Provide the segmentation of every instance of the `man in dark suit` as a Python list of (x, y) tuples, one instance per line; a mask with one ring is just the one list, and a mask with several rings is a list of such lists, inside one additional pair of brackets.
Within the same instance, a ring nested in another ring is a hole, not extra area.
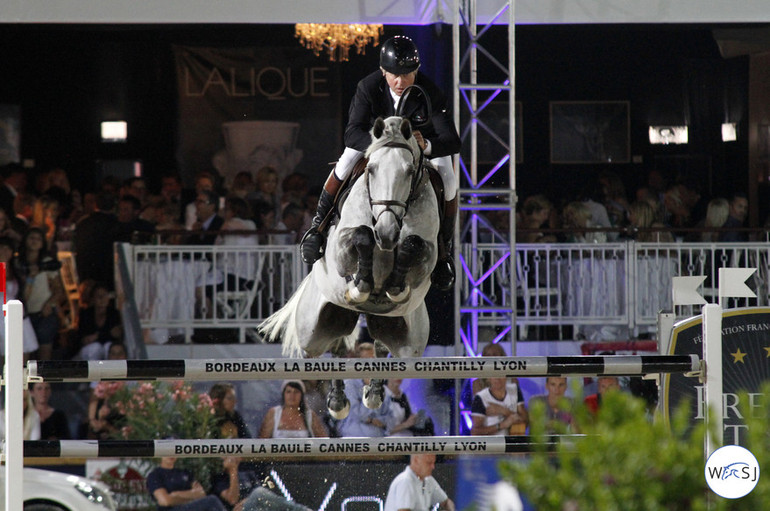
[(78, 221), (73, 234), (73, 243), (77, 271), (79, 280), (91, 279), (97, 282), (103, 282), (107, 284), (110, 290), (114, 290), (114, 268), (113, 245), (117, 238), (117, 219), (114, 213), (115, 205), (115, 199), (113, 195), (103, 192), (97, 195), (95, 203), (95, 211)]
[(439, 237), (439, 259), (431, 279), (437, 288), (447, 291), (454, 282), (454, 264), (451, 257), (451, 244), (457, 212), (457, 188), (453, 170), (451, 156), (460, 150), (461, 142), (448, 107), (445, 96), (429, 78), (418, 71), (420, 59), (416, 46), (409, 37), (398, 36), (388, 40), (382, 45), (380, 53), (380, 68), (360, 81), (350, 106), (349, 118), (344, 137), (346, 148), (332, 172), (326, 180), (312, 224), (302, 240), (302, 257), (309, 265), (321, 257), (325, 239), (324, 233), (319, 231), (320, 224), (333, 206), (334, 198), (340, 187), (371, 142), (370, 131), (376, 119), (395, 115), (398, 103), (409, 86), (418, 85), (424, 90), (431, 104), (431, 116), (422, 111), (419, 104), (407, 105), (402, 114), (412, 122), (415, 136), (424, 153), (437, 167), (443, 184), (445, 201)]
[(202, 190), (197, 195), (195, 202), (197, 220), (193, 226), (192, 231), (204, 231), (202, 232), (195, 232), (188, 237), (187, 244), (196, 245), (213, 245), (217, 237), (217, 231), (221, 230), (224, 220), (218, 213), (220, 198), (216, 192), (209, 190)]
[(27, 183), (27, 179), (25, 169), (17, 163), (8, 163), (1, 169), (2, 181), (2, 185), (0, 185), (0, 208), (5, 210), (9, 218), (15, 217), (14, 202), (15, 198), (18, 194), (26, 189)]

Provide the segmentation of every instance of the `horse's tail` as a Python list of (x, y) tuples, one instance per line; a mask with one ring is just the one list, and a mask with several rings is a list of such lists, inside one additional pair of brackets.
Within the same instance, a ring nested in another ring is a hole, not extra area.
[(282, 347), (283, 356), (300, 357), (303, 355), (303, 350), (300, 344), (296, 328), (296, 324), (295, 320), (301, 296), (305, 289), (309, 283), (312, 274), (308, 274), (303, 280), (295, 292), (293, 293), (288, 302), (259, 325), (258, 329), (268, 342), (274, 342), (281, 339)]

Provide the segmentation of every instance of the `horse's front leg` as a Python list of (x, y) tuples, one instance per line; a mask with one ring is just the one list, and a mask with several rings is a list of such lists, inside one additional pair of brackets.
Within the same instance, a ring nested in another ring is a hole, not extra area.
[(358, 255), (357, 266), (357, 270), (352, 279), (348, 282), (348, 286), (345, 296), (347, 303), (352, 304), (359, 304), (365, 302), (368, 298), (374, 287), (374, 279), (372, 271), (373, 265), (373, 254), (375, 242), (374, 238), (374, 234), (371, 228), (366, 226), (358, 226), (351, 237), (352, 244)]
[(409, 298), (411, 293), (411, 289), (406, 283), (406, 275), (412, 268), (422, 263), (427, 259), (428, 253), (428, 246), (424, 239), (416, 235), (409, 235), (403, 241), (397, 249), (397, 254), (394, 268), (387, 280), (384, 288), (389, 299), (395, 303), (405, 303)]
[(344, 389), (345, 387), (344, 380), (332, 380), (332, 387), (329, 392), (326, 404), (330, 414), (335, 419), (340, 420), (344, 419), (348, 416), (350, 408), (350, 403), (345, 394)]
[(371, 379), (369, 384), (363, 386), (363, 396), (362, 400), (365, 406), (370, 409), (379, 409), (383, 402), (385, 395), (384, 387), (385, 381), (384, 379)]

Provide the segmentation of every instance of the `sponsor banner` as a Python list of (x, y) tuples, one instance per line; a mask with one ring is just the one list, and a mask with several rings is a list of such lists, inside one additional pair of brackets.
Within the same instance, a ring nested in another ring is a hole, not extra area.
[[(723, 386), (724, 444), (740, 444), (744, 441), (747, 427), (739, 410), (739, 392), (747, 392), (748, 405), (752, 413), (766, 414), (765, 397), (759, 393), (761, 385), (770, 379), (770, 308), (742, 308), (723, 311), (722, 324)], [(678, 374), (667, 374), (662, 381), (663, 413), (667, 420), (683, 401), (688, 401), (693, 422), (705, 420), (704, 386), (698, 379)], [(689, 354), (701, 356), (703, 337), (701, 315), (677, 323), (673, 329), (670, 354), (682, 355)]]
[(336, 161), (342, 150), (341, 126), (344, 110), (340, 98), (341, 84), (339, 67), (297, 45), (290, 47), (252, 47), (234, 48), (174, 46), (179, 104), (177, 161), (185, 184), (191, 187), (196, 171), (217, 168), (228, 184), (238, 171), (248, 171), (253, 175), (261, 166), (270, 165), (276, 169), (280, 180), (294, 171), (311, 177), (318, 175), (321, 182), (329, 172), (328, 162)]

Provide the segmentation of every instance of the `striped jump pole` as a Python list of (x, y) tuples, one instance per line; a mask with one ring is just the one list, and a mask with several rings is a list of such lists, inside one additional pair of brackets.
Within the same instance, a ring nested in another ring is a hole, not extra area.
[(551, 435), (542, 442), (535, 442), (530, 436), (455, 436), (421, 437), (269, 439), (194, 439), (186, 440), (174, 439), (129, 441), (111, 440), (24, 441), (24, 457), (40, 457), (62, 458), (73, 457), (98, 458), (135, 457), (151, 458), (158, 457), (185, 457), (190, 458), (230, 456), (259, 459), (273, 459), (277, 456), (294, 457), (389, 457), (428, 453), (442, 455), (527, 453), (540, 449), (553, 450), (560, 444), (568, 444), (583, 435)]
[(363, 378), (400, 378), (439, 379), (487, 377), (599, 376), (603, 375), (624, 376), (636, 376), (659, 373), (689, 373), (694, 376), (702, 370), (698, 355), (651, 355), (631, 356), (614, 356), (466, 357), (387, 358), (377, 359), (339, 359), (329, 358), (307, 359), (196, 359), (150, 360), (72, 361), (28, 361), (28, 381), (33, 382), (85, 382), (107, 380), (181, 380), (192, 381), (301, 379), (320, 380)]

